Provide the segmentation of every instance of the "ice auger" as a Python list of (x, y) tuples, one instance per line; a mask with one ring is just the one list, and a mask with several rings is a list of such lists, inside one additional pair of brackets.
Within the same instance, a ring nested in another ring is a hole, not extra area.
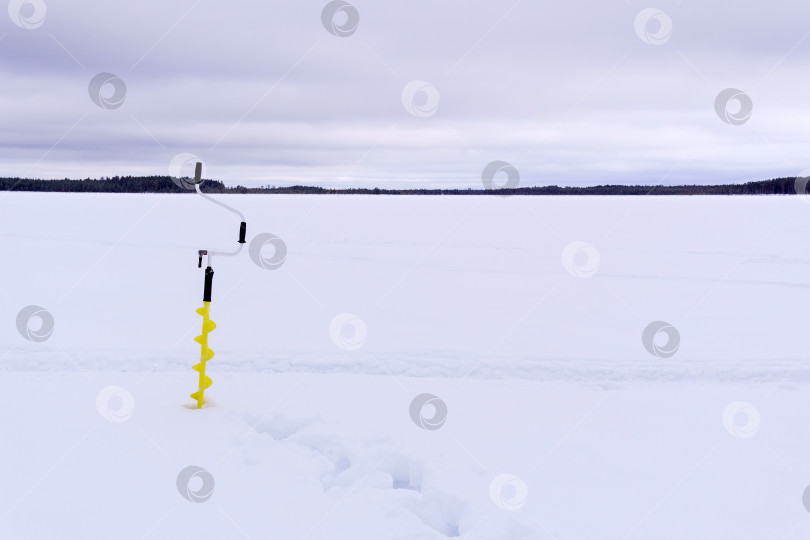
[(242, 246), (245, 242), (246, 230), (246, 223), (242, 214), (236, 210), (221, 202), (216, 200), (201, 192), (200, 187), (202, 172), (202, 163), (197, 162), (195, 172), (195, 189), (202, 197), (236, 214), (240, 218), (239, 248), (231, 252), (204, 250), (198, 250), (198, 268), (202, 267), (203, 256), (208, 257), (205, 272), (203, 299), (203, 306), (197, 309), (196, 313), (203, 317), (202, 326), (202, 333), (193, 339), (201, 346), (200, 362), (192, 367), (199, 375), (198, 390), (189, 396), (196, 401), (198, 410), (204, 403), (204, 391), (211, 386), (212, 380), (205, 372), (207, 361), (214, 357), (214, 351), (209, 348), (208, 341), (208, 335), (216, 328), (216, 324), (210, 319), (210, 307), (212, 295), (212, 288), (214, 273), (211, 263), (213, 255), (228, 256), (234, 256), (241, 252)]

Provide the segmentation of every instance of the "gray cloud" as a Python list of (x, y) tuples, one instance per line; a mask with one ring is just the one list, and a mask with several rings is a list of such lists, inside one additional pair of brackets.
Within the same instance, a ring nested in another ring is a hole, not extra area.
[[(150, 0), (105, 3), (80, 0), (69, 5), (50, 1), (44, 25), (34, 30), (19, 29), (7, 16), (0, 24), (0, 117), (0, 152), (6, 176), (75, 177), (124, 174), (166, 174), (170, 159), (179, 152), (193, 152), (207, 161), (210, 175), (234, 184), (421, 185), (478, 187), (482, 168), (493, 160), (506, 160), (520, 169), (522, 185), (618, 183), (703, 183), (796, 174), (808, 167), (803, 126), (810, 115), (804, 84), (809, 44), (803, 22), (810, 8), (799, 2), (782, 0), (768, 4), (660, 2), (674, 23), (671, 38), (661, 46), (646, 45), (634, 33), (634, 17), (647, 5), (607, 2), (488, 4), (412, 2), (355, 3), (361, 17), (358, 31), (345, 39), (328, 34), (320, 22), (324, 2), (214, 3), (186, 0), (168, 4)], [(128, 95), (121, 109), (107, 110), (95, 106), (87, 94), (88, 81), (99, 72), (111, 72), (125, 81)], [(725, 125), (714, 112), (715, 96), (729, 86), (750, 94), (755, 110), (744, 126)], [(424, 80), (436, 86), (442, 100), (435, 114), (427, 118), (412, 117), (401, 104), (401, 90), (412, 80)]]

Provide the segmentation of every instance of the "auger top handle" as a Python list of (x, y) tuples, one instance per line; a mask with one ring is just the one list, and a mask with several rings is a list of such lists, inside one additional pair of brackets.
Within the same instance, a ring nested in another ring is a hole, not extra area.
[(205, 199), (221, 207), (238, 216), (240, 224), (238, 241), (239, 247), (234, 251), (212, 250), (200, 250), (199, 268), (202, 264), (202, 254), (208, 255), (208, 265), (210, 268), (211, 262), (211, 258), (214, 254), (221, 256), (234, 256), (239, 254), (243, 246), (246, 242), (246, 222), (243, 214), (234, 208), (222, 202), (215, 199), (201, 191), (200, 186), (202, 179), (202, 163), (197, 161), (195, 171), (195, 189), (197, 193)]

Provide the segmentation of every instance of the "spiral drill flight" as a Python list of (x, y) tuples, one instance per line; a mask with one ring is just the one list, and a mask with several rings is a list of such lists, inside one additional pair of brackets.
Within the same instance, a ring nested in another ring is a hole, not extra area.
[(210, 333), (216, 328), (216, 324), (210, 318), (210, 314), (214, 271), (212, 267), (212, 259), (214, 255), (223, 256), (234, 256), (240, 253), (245, 242), (246, 230), (246, 223), (242, 214), (229, 206), (201, 192), (200, 185), (202, 178), (202, 163), (197, 161), (195, 171), (195, 188), (197, 193), (207, 200), (216, 204), (237, 215), (240, 221), (238, 249), (230, 252), (205, 249), (198, 251), (198, 268), (202, 267), (203, 256), (207, 256), (207, 262), (205, 273), (203, 299), (203, 306), (197, 309), (196, 313), (203, 317), (202, 326), (202, 333), (193, 339), (201, 346), (200, 362), (191, 368), (199, 373), (198, 390), (189, 396), (197, 402), (196, 408), (201, 408), (205, 401), (203, 392), (212, 385), (212, 379), (206, 375), (206, 363), (214, 357), (214, 351), (209, 348), (208, 338)]

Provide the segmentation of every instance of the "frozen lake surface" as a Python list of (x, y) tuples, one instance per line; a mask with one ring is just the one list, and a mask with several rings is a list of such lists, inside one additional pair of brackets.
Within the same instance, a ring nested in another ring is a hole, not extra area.
[[(507, 197), (221, 196), (247, 216), (248, 240), (273, 234), (286, 245), (286, 260), (268, 246), (258, 253), (278, 269), (261, 268), (246, 249), (237, 257), (214, 257), (211, 348), (209, 403), (201, 410), (190, 409), (197, 362), (203, 271), (197, 267), (197, 249), (235, 249), (238, 227), (230, 215), (196, 196), (0, 193), (0, 373), (2, 444), (0, 448), (0, 537), (19, 539), (59, 538), (538, 539), (807, 538), (810, 533), (809, 492), (810, 411), (807, 325), (810, 300), (810, 205), (801, 197)], [(26, 306), (41, 306), (53, 319), (53, 333), (39, 316), (16, 324)]]

